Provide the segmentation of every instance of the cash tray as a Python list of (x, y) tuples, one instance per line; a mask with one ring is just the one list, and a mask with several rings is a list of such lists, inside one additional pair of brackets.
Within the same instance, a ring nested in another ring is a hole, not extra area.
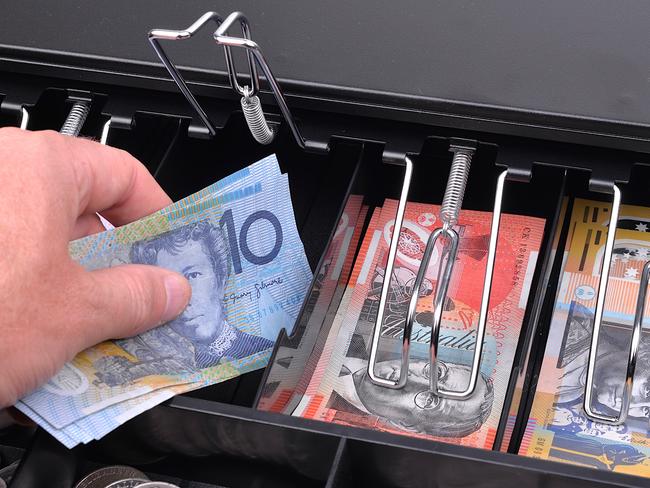
[[(199, 48), (192, 68), (184, 70), (217, 131), (211, 137), (160, 65), (128, 59), (126, 43), (119, 41), (120, 57), (98, 56), (76, 56), (32, 46), (0, 46), (4, 67), (0, 67), (0, 126), (20, 126), (27, 108), (29, 130), (60, 128), (73, 102), (79, 96), (92, 100), (92, 109), (80, 135), (97, 138), (110, 120), (108, 144), (127, 150), (142, 161), (173, 199), (181, 198), (269, 154), (276, 153), (282, 170), (287, 173), (299, 232), (312, 270), (317, 275), (345, 205), (351, 195), (362, 195), (367, 205), (381, 205), (384, 198), (398, 198), (404, 174), (403, 156), (410, 155), (415, 167), (409, 200), (440, 204), (451, 162), (450, 143), (469, 140), (477, 146), (463, 208), (492, 211), (497, 177), (507, 168), (503, 212), (546, 218), (546, 225), (500, 429), (495, 438), (495, 451), (476, 449), (260, 411), (254, 408), (264, 386), (264, 370), (174, 398), (134, 419), (101, 440), (69, 451), (41, 430), (15, 427), (0, 439), (0, 451), (23, 457), (11, 488), (70, 487), (92, 469), (102, 465), (127, 464), (168, 478), (232, 487), (346, 487), (359, 486), (396, 487), (459, 486), (643, 487), (649, 482), (644, 478), (524, 457), (513, 453), (522, 437), (543, 354), (559, 275), (559, 259), (555, 252), (567, 236), (561, 209), (566, 195), (608, 200), (603, 190), (616, 181), (622, 189), (625, 203), (650, 205), (643, 183), (650, 177), (650, 143), (643, 120), (630, 123), (593, 119), (570, 113), (557, 115), (502, 107), (489, 109), (480, 103), (427, 102), (420, 113), (414, 101), (377, 90), (373, 94), (351, 86), (345, 90), (293, 79), (282, 80), (292, 112), (309, 147), (301, 148), (268, 91), (261, 94), (265, 112), (279, 133), (269, 146), (258, 145), (249, 132), (238, 99), (228, 89), (224, 72), (209, 72), (199, 66), (208, 49)], [(146, 25), (179, 26), (179, 21), (164, 8)], [(253, 6), (235, 4), (255, 19)], [(508, 425), (507, 416), (510, 401), (516, 415)], [(292, 337), (282, 333), (275, 350)], [(55, 17), (72, 4), (63, 1)], [(199, 8), (189, 16), (195, 18), (206, 9)], [(88, 43), (96, 38), (86, 31)], [(262, 47), (273, 53), (272, 44)]]

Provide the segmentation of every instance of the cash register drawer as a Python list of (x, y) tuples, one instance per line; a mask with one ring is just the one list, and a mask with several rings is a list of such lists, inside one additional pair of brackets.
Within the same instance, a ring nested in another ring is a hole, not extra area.
[[(561, 208), (566, 195), (606, 199), (598, 190), (598, 182), (619, 181), (627, 203), (650, 205), (644, 182), (648, 180), (649, 139), (640, 126), (503, 109), (492, 112), (479, 103), (458, 105), (442, 103), (419, 114), (416, 103), (399, 96), (377, 105), (359, 89), (354, 96), (332, 87), (320, 87), (317, 95), (309, 95), (310, 81), (286, 80), (291, 108), (305, 138), (316, 143), (308, 151), (299, 147), (269, 93), (263, 93), (264, 110), (280, 131), (271, 145), (261, 146), (251, 137), (237, 99), (225, 84), (225, 76), (198, 70), (187, 70), (202, 103), (218, 131), (211, 137), (160, 66), (144, 63), (134, 71), (129, 60), (104, 56), (66, 56), (66, 52), (4, 45), (0, 47), (0, 125), (19, 126), (27, 109), (29, 130), (59, 129), (76, 95), (91, 99), (91, 113), (80, 135), (97, 138), (110, 120), (107, 144), (128, 150), (143, 162), (173, 199), (181, 198), (269, 154), (276, 153), (283, 171), (288, 173), (297, 224), (312, 271), (317, 272), (349, 195), (361, 194), (369, 205), (381, 205), (383, 198), (398, 198), (404, 171), (399, 155), (410, 154), (415, 162), (411, 200), (440, 204), (451, 162), (450, 143), (456, 139), (472, 140), (478, 145), (463, 207), (491, 211), (497, 175), (507, 167), (514, 180), (506, 185), (504, 211), (546, 218), (546, 227), (523, 329), (533, 347), (520, 346), (511, 381), (511, 397), (518, 378), (528, 392), (533, 391), (558, 278), (558, 261), (554, 251), (555, 236), (562, 236)], [(358, 486), (395, 487), (464, 486), (635, 487), (648, 486), (648, 479), (522, 457), (502, 450), (515, 452), (530, 395), (524, 394), (514, 432), (499, 431), (493, 452), (263, 412), (253, 408), (263, 385), (263, 370), (178, 397), (135, 418), (101, 440), (68, 451), (42, 431), (18, 427), (0, 437), (0, 443), (25, 452), (11, 488), (71, 487), (86, 473), (102, 465), (127, 464), (187, 487), (191, 481), (227, 487), (347, 487)], [(134, 16), (153, 15), (149, 27), (181, 27), (207, 9), (200, 7), (182, 19), (163, 8), (157, 13), (136, 7)], [(253, 27), (265, 20), (249, 3)], [(80, 36), (90, 42), (97, 37), (85, 30)], [(53, 15), (60, 21), (67, 18), (56, 8)], [(269, 62), (282, 61), (282, 55), (271, 56)], [(97, 50), (106, 49), (105, 41), (98, 41)], [(28, 17), (29, 7), (19, 13)], [(264, 49), (273, 54), (273, 44)], [(173, 52), (182, 59), (183, 50)]]

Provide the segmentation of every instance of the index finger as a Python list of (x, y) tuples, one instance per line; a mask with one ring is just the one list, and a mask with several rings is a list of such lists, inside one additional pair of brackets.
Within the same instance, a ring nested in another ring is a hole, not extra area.
[(128, 223), (153, 213), (170, 204), (171, 200), (142, 163), (125, 151), (88, 140), (55, 134), (63, 139), (63, 143), (72, 157), (70, 158), (78, 197), (77, 202), (77, 216), (89, 213), (99, 212), (110, 221), (118, 226)]

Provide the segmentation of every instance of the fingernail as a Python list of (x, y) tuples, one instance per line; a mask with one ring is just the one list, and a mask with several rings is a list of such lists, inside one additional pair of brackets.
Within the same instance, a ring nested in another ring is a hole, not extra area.
[(179, 275), (175, 274), (170, 274), (165, 277), (164, 282), (167, 300), (165, 310), (162, 317), (161, 322), (164, 323), (172, 320), (182, 313), (182, 312), (188, 304), (191, 291), (189, 284), (186, 279)]

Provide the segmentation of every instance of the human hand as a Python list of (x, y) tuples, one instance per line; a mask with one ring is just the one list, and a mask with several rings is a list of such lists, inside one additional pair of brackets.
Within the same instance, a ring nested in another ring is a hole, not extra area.
[(145, 265), (127, 265), (89, 272), (73, 261), (68, 254), (69, 240), (104, 230), (95, 212), (99, 212), (115, 225), (121, 225), (145, 216), (172, 202), (142, 164), (125, 152), (90, 141), (61, 135), (52, 131), (30, 132), (12, 128), (0, 129), (0, 208), (5, 212), (0, 222), (0, 408), (10, 405), (51, 377), (81, 350), (107, 339), (133, 336), (161, 323), (175, 318), (187, 305), (191, 291), (188, 281), (180, 275), (164, 269)]

